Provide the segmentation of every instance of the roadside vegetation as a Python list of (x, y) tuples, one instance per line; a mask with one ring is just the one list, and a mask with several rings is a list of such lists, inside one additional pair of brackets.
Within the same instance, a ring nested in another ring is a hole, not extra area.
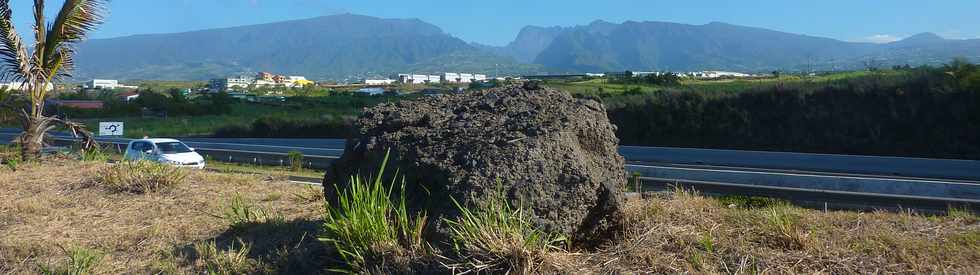
[(400, 183), (361, 180), (343, 195), (343, 204), (326, 206), (321, 189), (287, 183), (261, 176), (189, 171), (185, 180), (168, 187), (139, 194), (115, 191), (99, 184), (99, 172), (107, 166), (103, 163), (57, 158), (40, 163), (25, 163), (16, 171), (0, 171), (0, 230), (0, 273), (68, 272), (72, 270), (93, 273), (321, 273), (329, 271), (378, 272), (414, 271), (447, 273), (468, 271), (525, 273), (538, 272), (581, 273), (870, 273), (874, 272), (975, 274), (980, 271), (980, 218), (967, 210), (954, 209), (942, 217), (915, 213), (824, 211), (799, 208), (778, 200), (740, 197), (710, 198), (688, 190), (649, 194), (629, 201), (627, 211), (628, 225), (623, 234), (594, 251), (581, 251), (560, 236), (548, 235), (530, 225), (520, 206), (500, 202), (481, 209), (460, 209), (465, 215), (451, 223), (448, 250), (426, 242), (421, 234), (434, 218), (404, 210), (402, 197), (391, 190), (401, 188)]
[(621, 96), (600, 97), (606, 106), (611, 121), (618, 126), (617, 135), (623, 144), (638, 145), (781, 151), (946, 158), (980, 159), (980, 71), (976, 65), (956, 61), (944, 67), (903, 68), (899, 71), (874, 72), (855, 77), (836, 78), (823, 82), (777, 83), (736, 93), (716, 92), (694, 92), (668, 89), (648, 92), (626, 93)]
[(57, 110), (59, 115), (81, 120), (91, 129), (95, 129), (100, 121), (117, 121), (125, 123), (127, 137), (160, 136), (175, 137), (198, 136), (237, 137), (344, 137), (349, 135), (349, 121), (359, 114), (362, 108), (393, 100), (393, 96), (364, 96), (347, 93), (321, 97), (298, 96), (266, 101), (251, 102), (245, 99), (234, 98), (226, 93), (187, 96), (175, 89), (164, 92), (148, 89), (139, 90), (140, 97), (130, 102), (118, 98), (113, 90), (85, 95), (71, 94), (61, 96), (66, 99), (102, 100), (106, 108), (99, 110), (84, 110), (65, 108)]

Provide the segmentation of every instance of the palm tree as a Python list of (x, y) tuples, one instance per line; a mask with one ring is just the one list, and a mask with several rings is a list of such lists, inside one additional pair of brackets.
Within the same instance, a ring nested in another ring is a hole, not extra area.
[(69, 77), (74, 65), (75, 46), (102, 22), (103, 15), (106, 11), (106, 0), (65, 0), (53, 22), (46, 21), (44, 13), (46, 0), (34, 0), (33, 47), (26, 47), (21, 37), (15, 29), (10, 8), (10, 0), (0, 0), (0, 78), (10, 81), (20, 82), (24, 96), (31, 106), (6, 106), (15, 109), (20, 109), (23, 131), (18, 141), (22, 146), (22, 158), (26, 161), (39, 159), (46, 133), (60, 124), (84, 139), (86, 149), (94, 146), (91, 135), (82, 125), (57, 118), (44, 116), (44, 106), (49, 87), (55, 82)]

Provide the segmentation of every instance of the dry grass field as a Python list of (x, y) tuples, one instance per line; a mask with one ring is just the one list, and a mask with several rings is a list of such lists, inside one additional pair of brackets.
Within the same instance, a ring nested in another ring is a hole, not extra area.
[[(183, 183), (163, 190), (141, 194), (115, 192), (92, 183), (104, 172), (105, 164), (62, 160), (43, 165), (22, 163), (16, 173), (4, 168), (0, 173), (0, 273), (34, 273), (45, 269), (64, 270), (70, 267), (69, 261), (89, 256), (97, 259), (90, 269), (94, 273), (112, 274), (125, 273), (196, 273), (221, 270), (276, 273), (294, 270), (320, 270), (320, 255), (304, 253), (324, 251), (316, 238), (322, 206), (320, 190), (257, 176), (220, 174), (196, 171), (190, 171)], [(276, 263), (291, 263), (282, 266)]]
[[(189, 171), (180, 183), (151, 190), (122, 192), (102, 184), (109, 169), (106, 164), (53, 159), (45, 164), (20, 164), (16, 171), (0, 166), (0, 274), (82, 271), (99, 274), (140, 273), (227, 273), (319, 273), (342, 264), (327, 245), (316, 238), (321, 235), (323, 204), (319, 189), (286, 183), (274, 177)], [(980, 274), (980, 219), (966, 211), (953, 211), (947, 216), (928, 216), (910, 213), (866, 212), (826, 212), (799, 208), (775, 201), (720, 200), (682, 191), (669, 194), (656, 194), (630, 202), (628, 227), (619, 239), (596, 252), (554, 248), (544, 251), (514, 254), (529, 259), (511, 262), (534, 266), (504, 266), (504, 270), (575, 274), (604, 273), (722, 273), (739, 274), (762, 273), (929, 273)]]

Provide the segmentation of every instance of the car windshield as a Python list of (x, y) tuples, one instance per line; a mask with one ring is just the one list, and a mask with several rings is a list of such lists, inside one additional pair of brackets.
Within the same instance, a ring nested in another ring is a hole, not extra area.
[(192, 151), (187, 146), (182, 143), (178, 142), (166, 142), (162, 143), (158, 143), (156, 144), (162, 154), (170, 154), (187, 153)]

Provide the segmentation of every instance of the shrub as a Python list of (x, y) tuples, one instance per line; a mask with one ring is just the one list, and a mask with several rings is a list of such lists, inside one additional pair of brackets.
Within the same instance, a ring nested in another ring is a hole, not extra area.
[(457, 221), (447, 220), (452, 240), (455, 248), (460, 255), (465, 255), (460, 264), (450, 265), (458, 268), (479, 273), (507, 273), (530, 274), (535, 273), (546, 254), (551, 251), (560, 250), (562, 242), (567, 245), (567, 239), (559, 235), (546, 233), (533, 225), (530, 220), (530, 216), (525, 215), (523, 209), (511, 207), (509, 203), (505, 202), (502, 191), (495, 193), (496, 198), (492, 199), (486, 207), (475, 210), (466, 209), (453, 198), (454, 203), (460, 211), (460, 216)]
[(40, 265), (39, 268), (41, 274), (52, 275), (57, 274), (72, 275), (91, 274), (93, 269), (100, 262), (104, 255), (99, 251), (82, 247), (75, 247), (67, 248), (61, 247), (62, 250), (68, 258), (65, 264), (61, 266)]
[(296, 172), (302, 170), (302, 164), (304, 156), (302, 152), (296, 151), (291, 151), (289, 152), (288, 153), (288, 157), (290, 165), (290, 170)]
[(187, 178), (187, 172), (177, 167), (172, 166), (149, 161), (139, 160), (141, 161), (123, 162), (114, 165), (108, 166), (102, 170), (96, 180), (97, 183), (111, 191), (118, 192), (135, 193), (139, 194), (155, 192), (181, 184)]
[[(372, 264), (384, 262), (385, 254), (403, 255), (420, 251), (423, 247), (422, 232), (426, 218), (424, 213), (416, 215), (414, 219), (410, 218), (406, 208), (404, 192), (398, 192), (401, 194), (396, 202), (391, 196), (395, 182), (387, 186), (382, 183), (382, 172), (379, 172), (371, 182), (359, 176), (352, 176), (348, 188), (342, 190), (338, 188), (338, 205), (331, 205), (327, 202), (324, 217), (324, 235), (319, 239), (334, 247), (346, 264), (354, 271), (370, 270)], [(387, 154), (378, 171), (384, 171), (388, 158)], [(404, 191), (404, 180), (400, 189)]]

